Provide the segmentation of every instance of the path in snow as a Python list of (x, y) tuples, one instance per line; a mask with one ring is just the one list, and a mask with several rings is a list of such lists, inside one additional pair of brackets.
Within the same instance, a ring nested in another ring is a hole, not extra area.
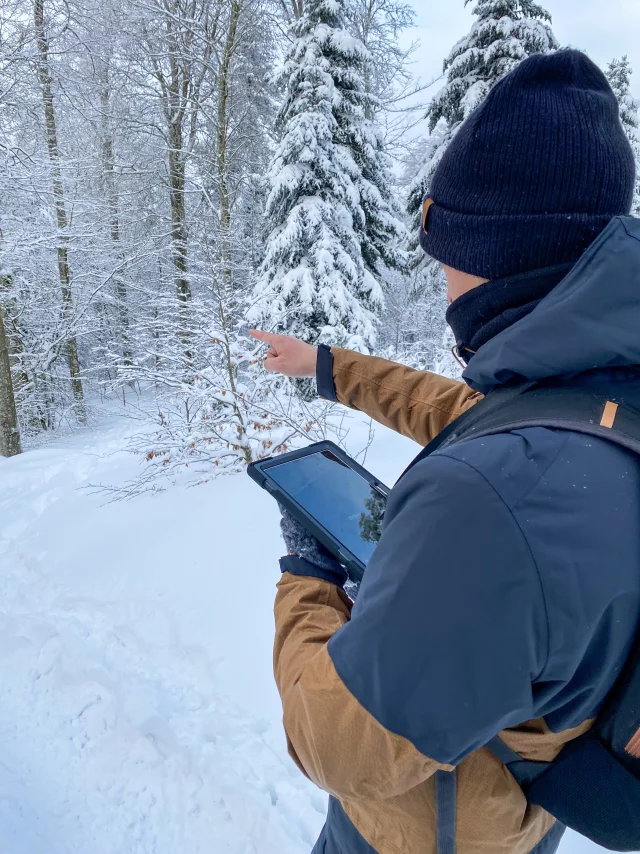
[[(280, 709), (271, 674), (272, 603), (281, 546), (276, 505), (244, 476), (227, 477), (194, 489), (176, 487), (163, 494), (110, 505), (81, 488), (93, 483), (122, 483), (135, 473), (135, 460), (118, 452), (130, 423), (113, 417), (98, 430), (80, 433), (65, 442), (0, 463), (0, 854), (177, 854), (308, 854), (322, 824), (326, 798), (302, 777), (286, 756), (280, 725)], [(415, 452), (413, 444), (380, 429), (366, 464), (390, 484)], [(588, 845), (574, 838), (564, 848), (587, 853)], [(355, 423), (353, 445), (360, 448), (365, 430)]]
[[(242, 543), (248, 527), (256, 531), (250, 512), (234, 526), (229, 506), (245, 481), (226, 479), (196, 490), (178, 489), (131, 503), (103, 506), (104, 498), (78, 490), (88, 483), (130, 477), (133, 462), (127, 455), (98, 457), (121, 442), (122, 424), (102, 433), (77, 435), (68, 446), (42, 449), (0, 464), (0, 744), (0, 850), (5, 854), (160, 852), (308, 852), (322, 822), (326, 799), (302, 779), (286, 757), (274, 714), (277, 705), (269, 674), (270, 599), (277, 572), (275, 557), (264, 564), (265, 549), (254, 548), (241, 580)], [(253, 579), (264, 576), (260, 600), (265, 616), (256, 620)], [(265, 669), (259, 684), (250, 685), (256, 653)], [(270, 688), (265, 707), (262, 687)], [(270, 551), (280, 550), (275, 536)]]

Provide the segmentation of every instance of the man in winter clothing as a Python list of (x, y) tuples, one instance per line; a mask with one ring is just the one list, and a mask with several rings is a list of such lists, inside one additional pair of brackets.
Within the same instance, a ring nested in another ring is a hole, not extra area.
[[(550, 762), (567, 743), (589, 729), (629, 654), (640, 618), (640, 465), (637, 457), (607, 441), (576, 433), (535, 427), (469, 441), (434, 454), (415, 465), (390, 494), (383, 533), (353, 607), (343, 590), (344, 571), (288, 521), (284, 532), (293, 555), (285, 558), (276, 603), (275, 668), (291, 755), (305, 774), (331, 795), (328, 820), (315, 852), (392, 854), (547, 854), (555, 850), (564, 829), (540, 808), (530, 806), (512, 776), (485, 746), (496, 735), (526, 758)], [(566, 51), (530, 58), (500, 82), (458, 132), (437, 171), (425, 208), (421, 239), (424, 249), (446, 266), (452, 302), (447, 316), (467, 365), (464, 384), (337, 348), (312, 348), (293, 339), (269, 336), (268, 368), (293, 376), (316, 374), (320, 394), (369, 415), (423, 445), (480, 398), (514, 379), (570, 383), (584, 387), (599, 383), (640, 395), (640, 221), (628, 218), (634, 186), (634, 160), (618, 117), (617, 104), (602, 72), (581, 53)]]

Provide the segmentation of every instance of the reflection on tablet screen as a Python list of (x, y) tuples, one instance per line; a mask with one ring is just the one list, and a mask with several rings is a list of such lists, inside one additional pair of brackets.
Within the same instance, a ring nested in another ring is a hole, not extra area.
[(386, 498), (364, 478), (340, 460), (330, 451), (322, 451), (269, 468), (269, 476), (340, 542), (366, 565), (370, 558), (381, 535)]

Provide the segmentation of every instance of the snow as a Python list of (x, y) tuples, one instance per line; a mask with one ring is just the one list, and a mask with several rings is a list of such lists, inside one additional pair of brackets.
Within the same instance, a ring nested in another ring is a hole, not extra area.
[[(308, 854), (323, 822), (326, 797), (303, 778), (286, 755), (278, 700), (271, 674), (272, 604), (281, 551), (276, 504), (244, 475), (221, 477), (198, 488), (174, 487), (163, 493), (110, 504), (86, 487), (96, 483), (123, 483), (136, 474), (136, 459), (119, 451), (132, 428), (130, 421), (112, 415), (93, 429), (0, 463), (0, 742), (0, 850), (5, 854), (176, 854)], [(417, 450), (412, 443), (379, 428), (365, 464), (391, 484)], [(368, 425), (357, 421), (350, 440), (353, 450), (364, 445)], [(563, 851), (586, 854), (590, 846), (574, 837)]]

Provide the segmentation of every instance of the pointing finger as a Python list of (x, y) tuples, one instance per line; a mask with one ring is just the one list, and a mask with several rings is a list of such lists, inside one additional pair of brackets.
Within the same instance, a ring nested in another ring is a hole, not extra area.
[(250, 332), (250, 336), (274, 347), (284, 336), (262, 330), (251, 329)]

